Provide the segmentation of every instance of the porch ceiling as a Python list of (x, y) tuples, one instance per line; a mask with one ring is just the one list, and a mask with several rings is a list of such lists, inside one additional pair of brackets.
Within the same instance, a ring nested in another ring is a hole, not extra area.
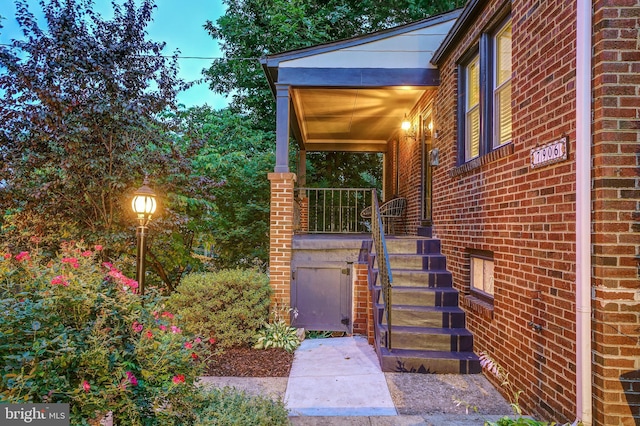
[(419, 99), (430, 88), (400, 86), (398, 87), (372, 88), (296, 88), (292, 90), (292, 97), (301, 148), (310, 152), (318, 151), (385, 152), (388, 141), (399, 128), (405, 114), (409, 113)]

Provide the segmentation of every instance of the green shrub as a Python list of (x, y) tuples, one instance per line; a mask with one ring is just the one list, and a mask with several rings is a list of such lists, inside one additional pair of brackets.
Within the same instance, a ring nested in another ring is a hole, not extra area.
[(258, 349), (282, 348), (289, 352), (292, 352), (301, 344), (297, 335), (296, 328), (289, 326), (282, 320), (276, 322), (265, 324), (263, 328), (259, 330), (256, 336), (256, 342), (253, 348)]
[(164, 299), (150, 289), (143, 303), (136, 291), (138, 284), (107, 263), (100, 265), (100, 245), (89, 249), (70, 244), (62, 247), (62, 253), (56, 258), (42, 265), (38, 253), (0, 254), (0, 364), (0, 402), (71, 403), (71, 424), (84, 424), (109, 412), (113, 413), (114, 423), (120, 425), (167, 425), (192, 423), (199, 399), (199, 389), (194, 385), (203, 365), (198, 360), (205, 349), (202, 339), (183, 332), (172, 314), (163, 307)]
[(282, 402), (275, 402), (268, 398), (259, 396), (251, 397), (232, 388), (225, 388), (221, 389), (213, 389), (204, 394), (202, 406), (197, 415), (194, 426), (230, 426), (234, 425), (253, 426), (276, 426), (289, 424), (287, 410)]
[(194, 273), (186, 276), (168, 301), (168, 306), (175, 311), (183, 320), (187, 331), (199, 335), (203, 335), (215, 340), (217, 347), (224, 348), (249, 344), (258, 329), (265, 323), (268, 316), (271, 291), (268, 278), (265, 274), (252, 270), (241, 270), (223, 270), (218, 272)]

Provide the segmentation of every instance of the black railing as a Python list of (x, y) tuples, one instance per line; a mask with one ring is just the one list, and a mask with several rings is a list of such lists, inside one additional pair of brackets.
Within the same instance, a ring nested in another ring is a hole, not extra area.
[(297, 202), (294, 206), (294, 217), (296, 228), (302, 231), (310, 233), (370, 233), (369, 220), (361, 216), (362, 211), (370, 206), (370, 188), (298, 188), (296, 198)]
[(372, 234), (376, 256), (376, 260), (378, 264), (378, 278), (380, 281), (384, 303), (384, 310), (387, 324), (386, 341), (386, 346), (389, 351), (392, 347), (391, 342), (391, 299), (392, 277), (388, 252), (387, 250), (383, 222), (380, 213), (379, 204), (376, 191), (371, 191), (372, 195)]

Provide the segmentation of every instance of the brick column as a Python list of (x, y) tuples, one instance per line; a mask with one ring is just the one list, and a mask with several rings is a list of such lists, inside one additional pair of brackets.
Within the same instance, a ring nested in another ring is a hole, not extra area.
[(368, 265), (365, 263), (353, 263), (353, 334), (358, 334), (369, 337), (368, 327), (369, 323), (368, 318), (368, 308), (370, 296), (368, 289)]
[(294, 184), (296, 176), (294, 173), (269, 173), (268, 178), (271, 182), (270, 221), (270, 246), (269, 263), (270, 285), (273, 291), (272, 304), (276, 303), (280, 306), (291, 307), (290, 293), (292, 245), (294, 218)]
[(594, 30), (593, 62), (594, 76), (593, 83), (592, 210), (591, 248), (592, 252), (593, 420), (593, 425), (640, 425), (640, 173), (640, 122), (638, 118), (640, 82), (640, 57), (638, 53), (638, 29), (640, 25), (637, 2), (614, 1), (594, 2), (593, 26)]
[(299, 200), (300, 210), (300, 233), (308, 233), (309, 229), (309, 197), (304, 197)]

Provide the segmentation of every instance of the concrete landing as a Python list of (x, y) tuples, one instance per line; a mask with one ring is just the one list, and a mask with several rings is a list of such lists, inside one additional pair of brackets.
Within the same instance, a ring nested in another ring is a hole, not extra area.
[(308, 339), (302, 342), (301, 346), (296, 350), (284, 400), (291, 416), (396, 416), (397, 412), (391, 397), (384, 375), (381, 370), (374, 350), (363, 337), (347, 337), (345, 338), (317, 339)]

